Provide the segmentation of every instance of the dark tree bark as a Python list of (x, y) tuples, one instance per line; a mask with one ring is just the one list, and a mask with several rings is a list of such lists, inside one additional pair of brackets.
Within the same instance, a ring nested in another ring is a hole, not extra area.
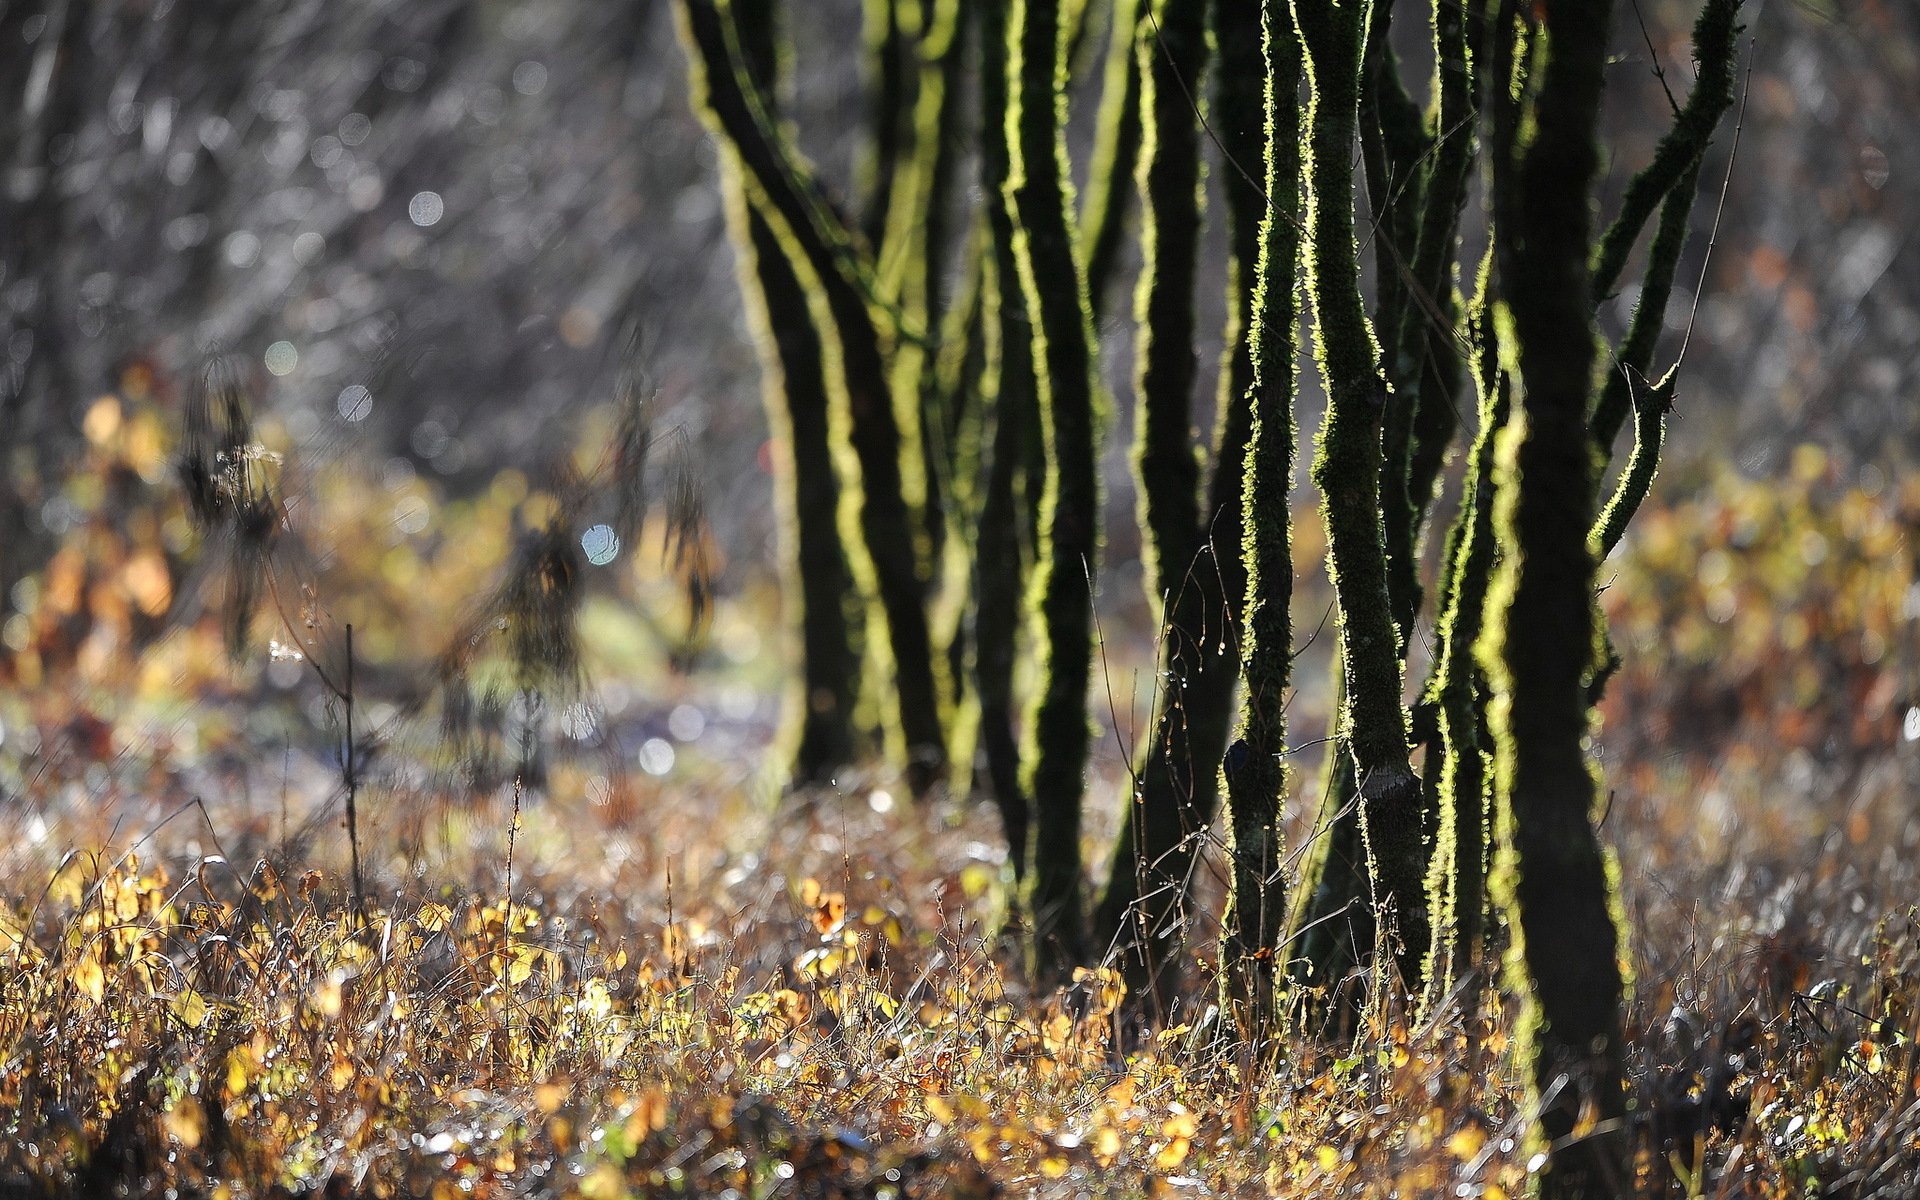
[[(1134, 769), (1135, 785), (1094, 927), (1097, 941), (1118, 944), (1129, 989), (1159, 1009), (1174, 966), (1185, 953), (1182, 904), (1193, 859), (1192, 841), (1211, 813), (1219, 749), (1198, 759), (1188, 741), (1190, 681), (1213, 666), (1232, 642), (1225, 627), (1217, 569), (1201, 561), (1200, 461), (1190, 414), (1196, 373), (1194, 291), (1203, 207), (1199, 114), (1189, 96), (1206, 71), (1208, 6), (1188, 0), (1153, 0), (1137, 46), (1142, 138), (1138, 171), (1142, 268), (1137, 287), (1134, 456), (1149, 606), (1160, 615), (1160, 661), (1151, 731)], [(1231, 679), (1232, 667), (1219, 662), (1220, 672)]]
[(832, 332), (830, 384), (859, 468), (858, 485), (844, 481), (843, 521), (859, 535), (849, 541), (856, 573), (871, 583), (874, 624), (885, 631), (895, 695), (889, 736), (915, 794), (923, 794), (944, 775), (944, 662), (935, 655), (925, 601), (927, 579), (903, 471), (903, 447), (911, 445), (918, 460), (917, 438), (903, 436), (902, 417), (917, 417), (917, 403), (898, 404), (890, 378), (888, 341), (896, 335), (891, 314), (882, 311), (871, 266), (799, 168), (753, 92), (742, 83), (731, 5), (722, 0), (684, 0), (685, 29), (693, 54), (700, 108), (737, 154), (757, 206), (768, 216), (792, 260), (811, 274), (820, 325)]
[(988, 457), (976, 546), (973, 656), (978, 709), (978, 737), (994, 799), (1000, 812), (1016, 876), (1023, 880), (1028, 870), (1031, 806), (1023, 778), (1015, 718), (1014, 671), (1031, 545), (1022, 553), (1023, 522), (1018, 488), (1027, 459), (1029, 425), (1036, 408), (1032, 328), (1019, 275), (1013, 212), (1005, 196), (1010, 148), (1005, 135), (1008, 97), (1006, 8), (996, 3), (978, 6), (981, 55), (981, 182), (990, 242), (983, 288), (982, 332), (988, 348), (981, 403), (991, 416), (993, 435)]
[[(1401, 699), (1402, 663), (1390, 594), (1382, 520), (1382, 424), (1392, 398), (1360, 290), (1353, 206), (1352, 146), (1355, 140), (1367, 8), (1296, 0), (1294, 7), (1311, 92), (1305, 118), (1306, 286), (1315, 321), (1315, 347), (1329, 403), (1311, 474), (1323, 495), (1329, 570), (1337, 596), (1344, 693), (1338, 727), (1354, 762), (1358, 842), (1372, 877), (1372, 899), (1388, 911), (1397, 929), (1396, 957), (1404, 976), (1413, 977), (1427, 946), (1420, 788), (1409, 759), (1407, 714)], [(1340, 981), (1321, 975), (1315, 981), (1330, 986)]]
[[(1226, 753), (1224, 775), (1232, 849), (1230, 886), (1220, 954), (1222, 1003), (1249, 1040), (1271, 1036), (1285, 902), (1282, 862), (1283, 805), (1286, 792), (1286, 695), (1291, 683), (1292, 631), (1289, 610), (1292, 591), (1290, 495), (1295, 445), (1293, 406), (1296, 350), (1299, 174), (1299, 122), (1296, 101), (1301, 67), (1295, 31), (1282, 0), (1265, 0), (1257, 15), (1264, 62), (1261, 104), (1265, 194), (1258, 215), (1257, 265), (1246, 337), (1250, 427), (1243, 459), (1241, 559), (1245, 577), (1242, 634), (1244, 686), (1238, 740)], [(1216, 6), (1216, 38), (1223, 50), (1222, 123), (1232, 128), (1247, 119), (1229, 95), (1247, 73), (1233, 48), (1254, 42), (1246, 5), (1218, 2)]]
[(1111, 34), (1104, 69), (1103, 90), (1086, 198), (1082, 212), (1082, 243), (1091, 313), (1096, 323), (1104, 312), (1113, 270), (1122, 243), (1129, 207), (1135, 194), (1134, 173), (1142, 136), (1139, 62), (1136, 50), (1144, 0), (1112, 0)]
[(1098, 441), (1100, 421), (1093, 367), (1093, 338), (1084, 279), (1075, 250), (1068, 171), (1063, 136), (1067, 40), (1058, 0), (1013, 0), (1007, 42), (1009, 176), (1005, 193), (1015, 216), (1014, 251), (1028, 310), (1034, 321), (1032, 342), (1046, 459), (1045, 487), (1041, 500), (1041, 544), (1032, 596), (1039, 628), (1040, 676), (1027, 727), (1027, 786), (1035, 811), (1033, 859), (1027, 894), (1038, 978), (1051, 982), (1087, 956), (1079, 837), (1090, 733), (1088, 703), (1092, 650), (1092, 594), (1099, 549)]
[[(829, 430), (830, 401), (823, 348), (809, 306), (808, 295), (772, 225), (752, 203), (738, 163), (730, 158), (723, 184), (735, 245), (747, 248), (740, 256), (741, 285), (751, 320), (759, 328), (764, 402), (776, 452), (776, 501), (781, 509), (783, 590), (796, 610), (792, 618), (801, 659), (796, 686), (786, 700), (785, 771), (790, 787), (825, 783), (860, 752), (854, 721), (861, 677), (859, 613), (839, 524), (840, 493)], [(740, 0), (737, 15), (745, 72), (769, 110), (777, 94), (780, 53), (775, 0)]]
[[(1544, 0), (1496, 33), (1510, 45), (1518, 97), (1500, 102), (1491, 145), (1499, 323), (1512, 342), (1503, 356), (1519, 368), (1512, 424), (1498, 441), (1494, 525), (1506, 553), (1489, 595), (1489, 629), (1479, 654), (1490, 679), (1500, 851), (1493, 885), (1513, 927), (1515, 983), (1524, 999), (1522, 1051), (1540, 1109), (1538, 1137), (1549, 1155), (1538, 1186), (1549, 1197), (1616, 1197), (1632, 1191), (1624, 1080), (1623, 987), (1609, 867), (1593, 826), (1597, 781), (1583, 745), (1590, 726), (1585, 683), (1592, 661), (1594, 559), (1589, 547), (1596, 463), (1587, 420), (1596, 345), (1590, 302), (1591, 186), (1599, 164), (1595, 127), (1603, 88), (1610, 6), (1606, 0)], [(1574, 1136), (1584, 1109), (1598, 1126)]]

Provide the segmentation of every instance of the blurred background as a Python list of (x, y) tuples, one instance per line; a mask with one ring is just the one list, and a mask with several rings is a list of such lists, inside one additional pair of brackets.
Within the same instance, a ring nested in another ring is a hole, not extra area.
[[(680, 730), (726, 715), (745, 746), (770, 732), (782, 648), (770, 618), (776, 545), (760, 395), (716, 181), (716, 150), (688, 105), (685, 65), (669, 0), (120, 0), (14, 0), (0, 3), (0, 625), (12, 758), (87, 732), (26, 711), (28, 696), (110, 691), (141, 670), (155, 691), (225, 678), (204, 652), (139, 655), (213, 604), (222, 584), (169, 497), (183, 398), (211, 353), (237, 364), (311, 560), (305, 587), (362, 630), (369, 662), (403, 659), (449, 630), (509, 546), (519, 510), (603, 446), (625, 328), (640, 328), (660, 427), (676, 438), (703, 490), (722, 611), (707, 649), (735, 678), (728, 709), (709, 694)], [(1881, 694), (1865, 737), (1920, 736), (1909, 655), (1919, 605), (1909, 532), (1920, 496), (1901, 501), (1920, 426), (1920, 252), (1912, 245), (1920, 152), (1920, 8), (1897, 0), (1750, 0), (1737, 133), (1723, 133), (1708, 169), (1661, 363), (1687, 353), (1658, 504), (1690, 517), (1646, 516), (1632, 541), (1667, 571), (1621, 619), (1643, 657), (1690, 644), (1715, 698), (1744, 650), (1763, 674), (1781, 598), (1841, 569), (1892, 589), (1834, 621), (1848, 641), (1842, 682)], [(842, 195), (858, 187), (870, 114), (857, 0), (803, 0), (790, 6), (794, 70), (785, 109), (799, 144)], [(1645, 0), (1620, 6), (1608, 103), (1608, 202), (1650, 151), (1690, 81), (1688, 3)], [(1100, 332), (1118, 413), (1108, 451), (1107, 635), (1124, 665), (1151, 659), (1127, 456), (1128, 304)], [(664, 649), (601, 622), (604, 683), (644, 698), (654, 726), (681, 708), (667, 669), (696, 661), (673, 642), (675, 596), (637, 546), (613, 593)], [(1218, 314), (1224, 252), (1214, 228), (1203, 273), (1202, 314)], [(1836, 685), (1771, 679), (1762, 704), (1790, 708)], [(1076, 94), (1072, 152), (1084, 171), (1095, 92)], [(1216, 334), (1204, 353), (1196, 420), (1209, 412)], [(287, 688), (299, 671), (262, 657), (252, 669)], [(1631, 288), (1602, 315), (1617, 333), (1633, 303)], [(1296, 624), (1313, 629), (1325, 597), (1308, 592)], [(1788, 544), (1778, 571), (1747, 552)], [(1787, 484), (1803, 499), (1795, 515), (1777, 507)], [(1420, 77), (1417, 21), (1404, 52)]]

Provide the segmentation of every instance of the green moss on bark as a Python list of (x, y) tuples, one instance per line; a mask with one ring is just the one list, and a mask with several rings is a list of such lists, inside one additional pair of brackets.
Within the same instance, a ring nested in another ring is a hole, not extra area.
[[(1596, 349), (1590, 302), (1591, 187), (1599, 162), (1595, 132), (1604, 76), (1610, 5), (1606, 0), (1543, 0), (1515, 21), (1528, 35), (1516, 57), (1517, 107), (1498, 122), (1491, 148), (1502, 357), (1519, 386), (1512, 419), (1496, 445), (1495, 529), (1507, 552), (1488, 596), (1488, 628), (1477, 653), (1491, 683), (1489, 718), (1495, 744), (1496, 813), (1501, 837), (1493, 887), (1513, 930), (1509, 969), (1524, 1004), (1520, 1044), (1540, 1111), (1536, 1138), (1549, 1155), (1539, 1177), (1543, 1196), (1610, 1197), (1625, 1194), (1631, 1175), (1623, 1065), (1622, 980), (1609, 867), (1593, 825), (1597, 782), (1584, 746), (1590, 724), (1584, 682), (1593, 660), (1593, 559), (1589, 546), (1595, 465), (1586, 418)], [(1599, 1127), (1574, 1136), (1584, 1110)]]
[(1305, 130), (1306, 289), (1315, 319), (1315, 350), (1329, 402), (1311, 473), (1323, 496), (1329, 566), (1338, 602), (1345, 689), (1338, 734), (1347, 740), (1356, 770), (1359, 830), (1371, 872), (1372, 900), (1391, 914), (1398, 930), (1397, 959), (1409, 978), (1424, 957), (1427, 935), (1423, 888), (1426, 871), (1419, 784), (1410, 766), (1398, 636), (1391, 604), (1381, 514), (1381, 433), (1391, 394), (1360, 290), (1352, 200), (1353, 158), (1366, 6), (1295, 0), (1294, 11), (1310, 87)]
[[(1297, 38), (1283, 0), (1265, 0), (1257, 14), (1264, 70), (1259, 107), (1265, 194), (1256, 214), (1256, 262), (1244, 353), (1248, 425), (1245, 452), (1237, 464), (1242, 474), (1241, 560), (1244, 585), (1242, 636), (1244, 687), (1237, 740), (1224, 757), (1231, 870), (1220, 954), (1222, 1003), (1249, 1040), (1272, 1036), (1285, 899), (1282, 865), (1287, 691), (1291, 683), (1292, 633), (1289, 607), (1292, 591), (1290, 495), (1295, 443), (1293, 406), (1297, 318), (1299, 119), (1296, 101), (1301, 69)], [(1234, 48), (1254, 41), (1248, 5), (1219, 1), (1215, 5), (1216, 38), (1222, 53), (1221, 120), (1233, 147), (1246, 144), (1237, 131), (1250, 115), (1242, 98), (1250, 71)], [(1217, 471), (1236, 465), (1223, 455)], [(1228, 387), (1237, 382), (1237, 370), (1229, 372)]]
[(1039, 627), (1040, 675), (1027, 728), (1027, 788), (1035, 809), (1033, 860), (1026, 900), (1033, 927), (1036, 976), (1050, 982), (1087, 957), (1079, 839), (1090, 729), (1087, 705), (1092, 653), (1092, 587), (1099, 550), (1098, 407), (1093, 368), (1093, 339), (1082, 270), (1076, 256), (1063, 131), (1067, 42), (1059, 0), (1013, 0), (1007, 43), (1009, 177), (1004, 191), (1015, 216), (1013, 246), (1028, 310), (1033, 318), (1033, 353), (1046, 458), (1045, 486), (1041, 501), (1041, 548), (1031, 596)]
[(1142, 135), (1139, 62), (1136, 51), (1145, 0), (1112, 0), (1111, 34), (1104, 69), (1100, 107), (1082, 221), (1082, 244), (1091, 314), (1096, 322), (1102, 314), (1135, 191), (1134, 173)]
[(895, 689), (888, 737), (915, 793), (923, 793), (943, 775), (946, 746), (943, 733), (944, 663), (935, 656), (925, 604), (926, 574), (916, 549), (916, 526), (906, 492), (903, 448), (918, 442), (903, 439), (900, 414), (916, 412), (916, 404), (898, 405), (889, 380), (888, 351), (894, 332), (891, 315), (882, 310), (869, 263), (814, 189), (743, 77), (730, 5), (723, 0), (683, 0), (682, 9), (700, 110), (737, 156), (755, 206), (767, 216), (791, 260), (812, 274), (812, 302), (828, 356), (836, 441), (850, 446), (859, 471), (842, 482), (842, 519), (855, 572), (875, 600), (869, 615), (872, 627), (885, 631)]
[[(858, 754), (861, 745), (853, 724), (861, 676), (860, 609), (852, 603), (853, 583), (838, 522), (839, 492), (829, 434), (830, 402), (822, 344), (809, 307), (807, 291), (772, 226), (751, 204), (738, 162), (729, 155), (722, 183), (730, 227), (737, 248), (742, 291), (761, 357), (763, 400), (775, 450), (775, 495), (782, 533), (781, 573), (800, 664), (785, 704), (780, 758), (788, 787), (823, 783)], [(780, 54), (772, 0), (756, 0), (740, 7), (741, 45), (746, 74), (769, 106), (777, 92)]]

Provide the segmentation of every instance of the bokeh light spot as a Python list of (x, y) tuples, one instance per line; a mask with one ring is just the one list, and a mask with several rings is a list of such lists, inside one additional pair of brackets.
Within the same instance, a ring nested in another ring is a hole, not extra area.
[(336, 406), (340, 416), (348, 422), (358, 423), (370, 415), (373, 407), (373, 399), (369, 390), (364, 386), (356, 384), (343, 389), (338, 396)]
[(548, 74), (547, 68), (541, 62), (528, 60), (520, 63), (513, 70), (512, 79), (514, 90), (524, 96), (534, 96), (543, 91), (546, 85)]
[(610, 525), (598, 524), (588, 529), (581, 538), (582, 549), (591, 564), (602, 567), (612, 562), (618, 555), (621, 547), (620, 538)]
[(445, 210), (444, 201), (438, 193), (431, 191), (423, 191), (415, 194), (409, 203), (408, 210), (410, 219), (416, 226), (424, 228), (435, 225), (443, 218)]
[(676, 757), (673, 746), (664, 739), (656, 737), (647, 739), (640, 748), (637, 757), (638, 764), (643, 771), (656, 777), (664, 776), (672, 770)]

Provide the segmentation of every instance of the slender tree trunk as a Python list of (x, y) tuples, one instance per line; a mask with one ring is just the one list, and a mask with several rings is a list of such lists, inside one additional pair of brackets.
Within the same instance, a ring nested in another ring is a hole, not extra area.
[[(1460, 369), (1458, 307), (1450, 275), (1455, 260), (1458, 220), (1473, 162), (1474, 114), (1466, 15), (1460, 4), (1436, 5), (1432, 21), (1436, 68), (1433, 111), (1424, 123), (1402, 84), (1399, 65), (1386, 33), (1391, 4), (1375, 4), (1361, 82), (1360, 136), (1373, 224), (1368, 236), (1374, 249), (1378, 324), (1389, 345), (1385, 364), (1392, 390), (1383, 415), (1380, 493), (1390, 603), (1403, 668), (1425, 597), (1419, 574), (1420, 542), (1438, 478), (1456, 427)], [(1364, 958), (1374, 939), (1367, 874), (1351, 768), (1339, 763), (1330, 774), (1321, 814), (1329, 830), (1308, 877), (1314, 886), (1303, 919), (1305, 959), (1321, 977), (1336, 977)], [(1435, 821), (1424, 815), (1421, 836), (1431, 838)]]
[(901, 158), (910, 153), (917, 73), (912, 68), (922, 0), (864, 0), (863, 29), (870, 78), (869, 115), (872, 157), (866, 171), (868, 183), (861, 224), (865, 240), (878, 251), (893, 215), (895, 190)]
[(1315, 319), (1315, 347), (1329, 403), (1311, 474), (1323, 495), (1329, 565), (1338, 603), (1345, 693), (1338, 725), (1354, 760), (1359, 835), (1370, 869), (1372, 905), (1391, 914), (1397, 931), (1397, 957), (1404, 977), (1413, 978), (1427, 945), (1420, 788), (1410, 764), (1398, 634), (1390, 599), (1381, 515), (1381, 434), (1391, 395), (1360, 291), (1352, 198), (1354, 141), (1367, 7), (1296, 0), (1294, 7), (1310, 88), (1305, 137), (1307, 289)]
[(1436, 714), (1427, 774), (1436, 833), (1428, 887), (1435, 932), (1425, 976), (1433, 995), (1446, 995), (1455, 980), (1477, 969), (1484, 930), (1489, 774), (1479, 730), (1484, 713), (1485, 688), (1473, 653), (1482, 631), (1487, 587), (1499, 554), (1492, 521), (1494, 443), (1511, 410), (1507, 376), (1500, 370), (1489, 296), (1491, 257), (1483, 263), (1479, 285), (1464, 328), (1473, 345), (1473, 376), (1478, 394), (1478, 429), (1468, 461), (1459, 507), (1443, 560), (1443, 574), (1434, 666), (1422, 699)]
[(1097, 457), (1099, 418), (1093, 367), (1093, 338), (1084, 279), (1075, 251), (1063, 130), (1067, 39), (1061, 24), (1060, 0), (1013, 0), (1007, 42), (1009, 176), (1005, 193), (1015, 215), (1014, 250), (1029, 313), (1034, 317), (1033, 352), (1046, 455), (1045, 486), (1041, 501), (1041, 547), (1032, 594), (1039, 625), (1040, 677), (1027, 728), (1027, 785), (1035, 807), (1033, 864), (1028, 893), (1038, 979), (1052, 981), (1087, 956), (1079, 843), (1085, 767), (1090, 741), (1088, 703), (1092, 650), (1092, 583), (1097, 569), (1100, 504)]
[(699, 108), (736, 151), (757, 207), (766, 214), (793, 262), (812, 276), (817, 327), (830, 332), (828, 380), (835, 393), (836, 441), (850, 445), (859, 468), (858, 486), (843, 480), (842, 517), (856, 574), (875, 598), (872, 624), (884, 630), (895, 694), (889, 738), (916, 795), (923, 793), (944, 775), (944, 662), (935, 656), (925, 602), (927, 582), (903, 468), (903, 446), (918, 446), (916, 436), (903, 436), (901, 416), (917, 416), (917, 404), (898, 405), (889, 380), (888, 355), (892, 319), (880, 310), (872, 269), (797, 165), (753, 92), (742, 84), (730, 4), (722, 0), (683, 0), (684, 27), (693, 55)]
[(962, 487), (955, 471), (961, 459), (976, 457), (976, 448), (959, 446), (959, 436), (978, 431), (977, 423), (956, 422), (967, 397), (943, 389), (936, 340), (946, 328), (944, 267), (948, 250), (948, 204), (959, 139), (958, 57), (962, 45), (959, 0), (915, 0), (895, 6), (895, 20), (909, 26), (914, 105), (892, 156), (895, 167), (887, 224), (877, 250), (881, 292), (906, 329), (893, 348), (890, 373), (894, 395), (913, 408), (911, 427), (916, 436), (921, 552), (930, 577), (928, 590), (936, 632), (936, 652), (947, 665), (950, 756), (962, 773), (972, 753), (970, 707), (964, 704), (968, 548), (949, 542), (950, 531), (964, 531)]
[[(1440, 315), (1414, 264), (1426, 204), (1431, 142), (1419, 111), (1405, 89), (1389, 35), (1393, 0), (1372, 0), (1361, 73), (1359, 111), (1361, 156), (1372, 223), (1367, 237), (1374, 250), (1377, 327), (1385, 341), (1383, 365), (1390, 387), (1382, 429), (1381, 503), (1389, 592), (1403, 660), (1422, 601), (1417, 552), (1420, 518), (1409, 489), (1413, 434), (1419, 402), (1420, 359), (1403, 351), (1399, 332), (1411, 312), (1430, 320)], [(1436, 17), (1459, 13), (1459, 4), (1437, 6)]]
[(1023, 510), (1018, 488), (1027, 460), (1029, 426), (1036, 408), (1032, 327), (1018, 274), (1013, 213), (1004, 193), (1009, 171), (1009, 144), (1004, 134), (1007, 116), (1007, 13), (1002, 4), (979, 5), (981, 144), (981, 190), (986, 208), (990, 247), (983, 284), (983, 337), (989, 349), (980, 404), (990, 409), (993, 430), (976, 543), (974, 641), (973, 655), (979, 715), (978, 736), (1016, 875), (1024, 880), (1028, 870), (1031, 807), (1022, 776), (1015, 717), (1014, 672), (1029, 554), (1022, 555)]
[(1188, 743), (1190, 681), (1213, 668), (1231, 677), (1233, 668), (1216, 661), (1233, 642), (1224, 623), (1217, 567), (1200, 561), (1200, 464), (1191, 417), (1195, 364), (1194, 288), (1203, 208), (1199, 121), (1203, 118), (1189, 97), (1205, 72), (1207, 53), (1206, 5), (1188, 0), (1151, 0), (1149, 18), (1137, 43), (1142, 137), (1138, 173), (1142, 259), (1135, 306), (1136, 348), (1135, 465), (1149, 606), (1160, 615), (1160, 657), (1153, 722), (1134, 772), (1136, 784), (1093, 929), (1099, 942), (1117, 941), (1130, 990), (1160, 1010), (1180, 956), (1185, 955), (1183, 902), (1194, 857), (1192, 841), (1211, 813), (1219, 749), (1200, 761)]
[[(1548, 1197), (1616, 1197), (1632, 1192), (1624, 1085), (1621, 972), (1611, 873), (1593, 824), (1597, 782), (1583, 743), (1590, 729), (1584, 679), (1592, 665), (1594, 560), (1588, 544), (1594, 501), (1595, 464), (1587, 418), (1596, 349), (1590, 306), (1591, 186), (1599, 161), (1595, 132), (1604, 76), (1610, 7), (1606, 0), (1542, 0), (1498, 34), (1508, 39), (1524, 28), (1525, 40), (1514, 53), (1517, 97), (1499, 105), (1492, 148), (1500, 326), (1511, 338), (1502, 355), (1519, 370), (1513, 419), (1497, 445), (1495, 525), (1507, 553), (1489, 595), (1489, 630), (1479, 653), (1490, 680), (1500, 852), (1493, 884), (1513, 929), (1515, 982), (1525, 1001), (1520, 1052), (1529, 1064), (1540, 1115), (1537, 1138), (1548, 1153), (1539, 1188)], [(1583, 1110), (1599, 1123), (1576, 1137)]]
[(1142, 136), (1139, 61), (1136, 51), (1144, 4), (1151, 0), (1112, 0), (1111, 34), (1104, 69), (1103, 87), (1086, 200), (1082, 212), (1082, 243), (1091, 313), (1096, 323), (1104, 312), (1114, 267), (1122, 242), (1129, 205), (1135, 194), (1134, 173)]
[[(759, 332), (763, 399), (776, 453), (775, 492), (783, 535), (782, 576), (802, 659), (793, 692), (786, 701), (785, 770), (789, 787), (823, 783), (859, 753), (854, 718), (861, 676), (859, 613), (838, 521), (839, 491), (829, 433), (829, 400), (823, 351), (804, 287), (767, 219), (752, 206), (736, 156), (727, 155), (723, 188), (749, 316)], [(769, 107), (777, 94), (779, 53), (775, 0), (741, 0), (738, 16), (745, 73)]]
[[(1264, 195), (1256, 207), (1243, 196), (1236, 207), (1235, 224), (1257, 213), (1257, 261), (1250, 319), (1245, 332), (1250, 428), (1241, 462), (1244, 687), (1238, 739), (1224, 757), (1232, 872), (1220, 950), (1222, 1003), (1248, 1039), (1271, 1037), (1285, 900), (1282, 864), (1283, 808), (1286, 791), (1286, 694), (1291, 683), (1292, 633), (1289, 611), (1292, 583), (1289, 503), (1295, 445), (1293, 406), (1296, 343), (1298, 235), (1294, 222), (1299, 199), (1299, 121), (1296, 101), (1301, 69), (1296, 35), (1283, 0), (1264, 0), (1257, 14), (1262, 51)], [(1240, 96), (1249, 73), (1237, 48), (1254, 42), (1246, 5), (1215, 0), (1216, 38), (1222, 53), (1221, 118), (1231, 148), (1244, 144), (1236, 130), (1247, 121)], [(1245, 158), (1234, 152), (1228, 170), (1249, 167)], [(1239, 191), (1229, 180), (1230, 204)]]

